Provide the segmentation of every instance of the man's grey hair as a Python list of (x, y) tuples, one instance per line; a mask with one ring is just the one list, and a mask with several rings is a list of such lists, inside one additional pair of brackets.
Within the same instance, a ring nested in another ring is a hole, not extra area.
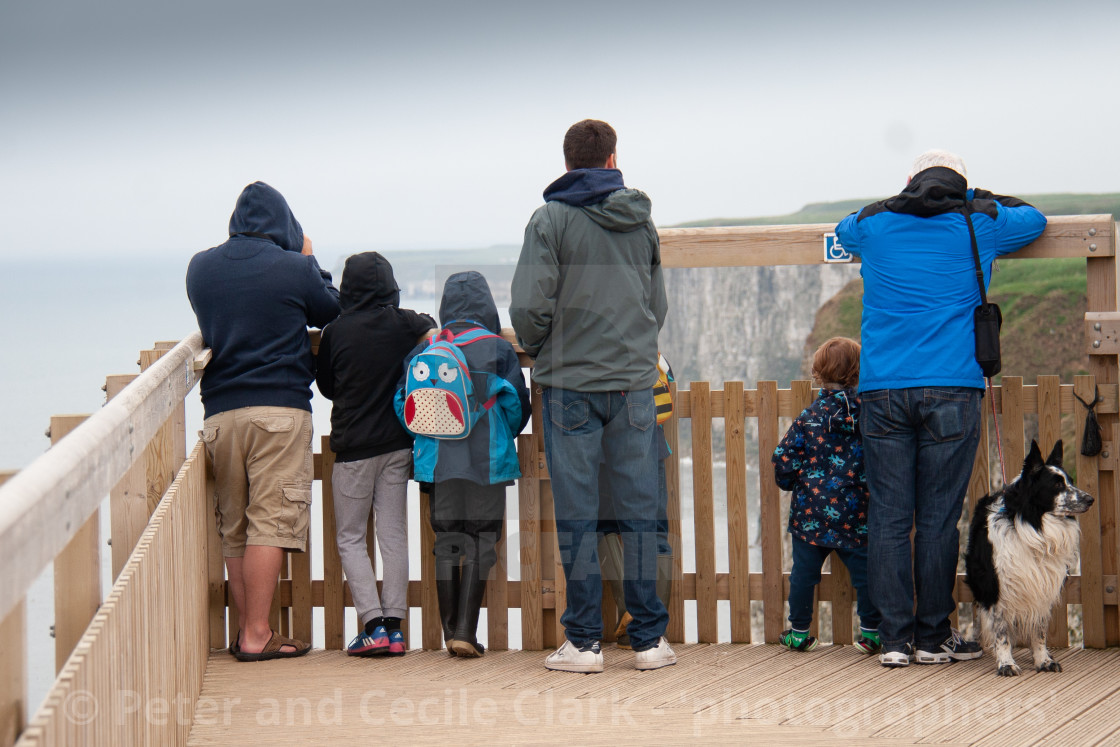
[(916, 158), (908, 175), (908, 180), (925, 169), (936, 167), (943, 167), (951, 169), (967, 179), (967, 171), (963, 159), (959, 156), (946, 150), (933, 149), (923, 153)]

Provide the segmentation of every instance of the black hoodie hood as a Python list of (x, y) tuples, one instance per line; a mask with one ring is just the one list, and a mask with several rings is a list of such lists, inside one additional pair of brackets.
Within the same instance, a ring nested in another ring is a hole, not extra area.
[(951, 169), (943, 167), (933, 167), (924, 170), (915, 175), (900, 194), (885, 201), (883, 206), (891, 212), (908, 214), (920, 217), (930, 217), (950, 212), (958, 212), (965, 206), (967, 199), (967, 181), (964, 176)]
[(279, 192), (264, 182), (259, 181), (246, 186), (239, 197), (229, 223), (229, 237), (244, 236), (265, 239), (271, 241), (287, 251), (302, 252), (304, 235), (301, 226), (294, 216), (285, 199)]
[(484, 276), (474, 270), (452, 274), (446, 281), (440, 306), (439, 319), (442, 328), (455, 321), (470, 321), (478, 323), (494, 334), (500, 333), (500, 320), (495, 301)]
[(379, 253), (370, 251), (353, 255), (346, 260), (340, 284), (340, 302), (343, 312), (388, 306), (399, 307), (400, 291), (396, 282), (391, 264)]

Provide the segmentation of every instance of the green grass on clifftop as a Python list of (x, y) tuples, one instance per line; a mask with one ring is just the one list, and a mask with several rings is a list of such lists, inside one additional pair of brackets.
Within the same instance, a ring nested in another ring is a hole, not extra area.
[[(868, 204), (884, 198), (853, 199), (834, 202), (811, 203), (788, 215), (750, 218), (715, 218), (678, 224), (673, 227), (690, 227), (832, 223), (838, 222), (846, 216)], [(1114, 220), (1120, 219), (1120, 193), (1085, 194), (1050, 193), (1052, 194), (1025, 195), (1019, 196), (1048, 215), (1074, 215), (1111, 214)]]

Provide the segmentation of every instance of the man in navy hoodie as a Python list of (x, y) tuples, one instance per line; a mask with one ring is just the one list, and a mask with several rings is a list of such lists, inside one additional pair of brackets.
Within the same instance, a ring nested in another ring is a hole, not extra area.
[(339, 315), (339, 295), (328, 272), (321, 270), (312, 254), (311, 243), (280, 193), (261, 181), (244, 188), (229, 222), (229, 241), (193, 256), (187, 272), (186, 289), (204, 341), (213, 353), (200, 385), (206, 420), (201, 435), (215, 475), (218, 523), (228, 574), (230, 593), (239, 611), (239, 634), (229, 650), (240, 660), (251, 661), (303, 655), (311, 645), (283, 637), (271, 630), (268, 616), (285, 550), (303, 552), (306, 546), (312, 480), (310, 384), (315, 374), (307, 326), (322, 327)]

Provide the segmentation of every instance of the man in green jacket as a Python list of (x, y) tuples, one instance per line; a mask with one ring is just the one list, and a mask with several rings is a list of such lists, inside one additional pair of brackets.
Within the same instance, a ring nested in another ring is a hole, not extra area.
[(528, 225), (512, 286), (511, 319), (522, 348), (534, 359), (533, 381), (542, 388), (545, 452), (552, 484), (559, 544), (567, 585), (567, 607), (561, 618), (568, 640), (545, 660), (548, 669), (581, 672), (602, 672), (601, 575), (597, 553), (598, 479), (601, 463), (609, 481), (624, 545), (625, 606), (634, 619), (627, 628), (638, 669), (654, 669), (676, 663), (676, 657), (664, 636), (669, 614), (656, 595), (658, 489), (656, 416), (652, 388), (657, 379), (658, 335), (667, 310), (658, 239), (648, 196), (625, 186), (617, 166), (616, 133), (605, 121), (585, 120), (572, 125), (564, 139), (565, 174), (544, 190), (545, 204), (536, 210)]

